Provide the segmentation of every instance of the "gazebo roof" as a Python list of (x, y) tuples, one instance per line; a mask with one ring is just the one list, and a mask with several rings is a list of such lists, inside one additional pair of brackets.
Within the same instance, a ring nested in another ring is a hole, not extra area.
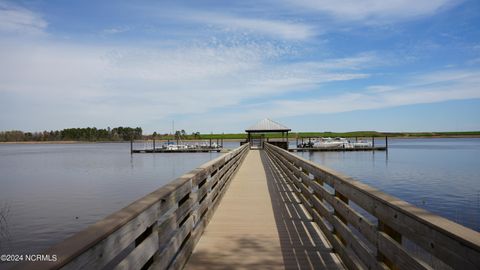
[(266, 118), (255, 124), (256, 125), (251, 126), (244, 131), (248, 132), (287, 132), (292, 130), (289, 128), (270, 119)]

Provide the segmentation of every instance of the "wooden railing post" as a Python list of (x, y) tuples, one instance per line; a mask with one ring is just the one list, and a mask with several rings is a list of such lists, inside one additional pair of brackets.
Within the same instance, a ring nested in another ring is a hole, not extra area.
[[(398, 232), (396, 231), (385, 223), (379, 219), (378, 224), (378, 229), (380, 232), (384, 232), (386, 234), (394, 240), (401, 245), (402, 243), (402, 235)], [(383, 262), (391, 269), (395, 270), (399, 269), (388, 257), (384, 255), (384, 253), (381, 248), (377, 247), (377, 259), (382, 262)]]
[[(336, 190), (334, 196), (343, 202), (348, 205), (349, 201), (349, 199), (344, 195)], [(348, 222), (346, 218), (334, 207), (334, 215), (336, 215), (344, 224), (348, 226)], [(339, 238), (345, 246), (346, 242), (346, 239), (345, 239), (340, 235), (338, 233), (334, 228), (334, 232)]]

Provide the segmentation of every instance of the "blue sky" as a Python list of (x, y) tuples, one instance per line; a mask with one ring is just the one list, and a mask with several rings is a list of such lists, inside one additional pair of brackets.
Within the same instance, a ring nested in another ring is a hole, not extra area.
[(184, 129), (188, 132), (239, 132), (267, 116), (286, 125), (296, 131), (342, 131), (365, 130), (392, 131), (437, 131), (480, 130), (480, 2), (473, 0), (364, 0), (313, 0), (219, 1), (0, 1), (0, 130), (16, 129), (34, 131), (73, 127), (142, 126), (146, 132), (170, 132), (173, 119), (176, 129)]

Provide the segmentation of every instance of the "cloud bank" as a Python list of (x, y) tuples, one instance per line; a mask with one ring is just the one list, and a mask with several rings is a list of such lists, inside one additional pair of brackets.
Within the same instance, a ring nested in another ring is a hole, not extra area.
[[(139, 125), (145, 127), (147, 131), (158, 130), (157, 126), (169, 126), (172, 118), (200, 131), (211, 130), (216, 124), (254, 122), (262, 117), (283, 118), (320, 114), (332, 114), (360, 110), (372, 110), (407, 105), (480, 98), (479, 84), (480, 70), (473, 68), (439, 68), (418, 72), (389, 73), (389, 68), (398, 64), (394, 55), (375, 50), (361, 50), (336, 54), (325, 49), (330, 41), (322, 39), (322, 26), (309, 22), (280, 18), (255, 18), (249, 14), (211, 12), (192, 10), (180, 17), (174, 12), (168, 15), (177, 25), (179, 35), (188, 38), (170, 39), (160, 36), (153, 42), (125, 42), (121, 39), (140, 33), (134, 33), (140, 28), (124, 23), (119, 26), (103, 25), (93, 32), (111, 42), (99, 42), (95, 39), (78, 42), (60, 38), (49, 31), (49, 25), (42, 14), (17, 6), (0, 2), (0, 82), (0, 129), (21, 129), (25, 130), (56, 129), (78, 126), (96, 126)], [(410, 1), (370, 1), (366, 4), (353, 1), (335, 1), (302, 1), (288, 4), (304, 7), (317, 14), (326, 13), (340, 20), (368, 21), (386, 18), (400, 20), (432, 14), (453, 5), (454, 1), (440, 0), (414, 4)], [(190, 39), (186, 29), (196, 23), (205, 27), (206, 38)]]

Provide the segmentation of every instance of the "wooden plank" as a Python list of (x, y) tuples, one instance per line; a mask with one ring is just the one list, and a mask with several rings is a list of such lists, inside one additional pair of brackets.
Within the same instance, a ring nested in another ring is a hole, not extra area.
[(63, 269), (99, 269), (106, 265), (122, 251), (128, 246), (149, 227), (155, 222), (158, 217), (158, 207), (154, 204), (151, 208), (141, 213), (137, 217), (115, 232), (113, 233), (104, 240), (86, 251), (72, 260), (69, 264), (64, 266)]
[(210, 211), (210, 214), (207, 214), (197, 225), (193, 230), (188, 240), (184, 245), (183, 249), (179, 252), (170, 265), (168, 269), (182, 269), (185, 264), (193, 251), (195, 246), (198, 242), (211, 218), (213, 214), (213, 211)]
[(158, 248), (158, 235), (155, 231), (148, 237), (138, 246), (124, 259), (113, 269), (118, 270), (124, 270), (137, 269), (141, 269), (152, 256), (157, 252)]
[(348, 222), (348, 223), (352, 225), (364, 236), (374, 245), (376, 246), (377, 242), (377, 226), (372, 223), (365, 217), (350, 207), (344, 202), (336, 198), (335, 197), (333, 205), (336, 211), (342, 215)]
[[(368, 193), (357, 191), (355, 203), (370, 212), (380, 220), (417, 244), (427, 251), (446, 263), (455, 268), (468, 269), (475, 269), (480, 268), (480, 246), (472, 246), (474, 242), (480, 242), (480, 234), (453, 222), (435, 215), (427, 211), (413, 206), (401, 200), (385, 194), (377, 190), (370, 188)], [(345, 185), (336, 185), (347, 193), (353, 190)], [(468, 239), (463, 237), (470, 235)]]
[[(170, 269), (178, 269), (183, 266), (190, 255), (203, 232), (206, 225), (209, 221), (224, 192), (222, 192), (217, 196), (221, 197), (212, 203), (211, 200), (220, 190), (222, 184), (226, 186), (229, 182), (229, 179), (235, 172), (238, 167), (238, 162), (243, 156), (237, 156), (234, 163), (227, 167), (221, 168), (226, 171), (223, 178), (218, 181), (222, 183), (219, 183), (213, 190), (209, 192), (205, 201), (199, 208), (194, 211), (199, 211), (193, 215), (195, 222), (194, 228), (190, 236), (187, 241), (183, 244), (183, 248), (179, 250), (171, 264), (169, 266)], [(204, 217), (199, 216), (203, 213), (205, 213)], [(156, 268), (160, 265), (156, 264), (155, 267)]]
[(161, 219), (157, 222), (158, 226), (157, 229), (159, 236), (159, 242), (162, 246), (164, 242), (168, 241), (171, 236), (171, 233), (177, 229), (181, 221), (182, 221), (195, 210), (196, 203), (193, 199), (189, 198), (183, 204), (178, 207), (173, 211)]
[[(283, 178), (293, 184), (298, 184), (303, 181), (298, 179), (292, 174), (290, 169), (294, 170), (300, 170), (296, 167), (289, 166), (290, 170), (284, 166), (285, 163), (283, 159), (280, 159), (270, 153), (272, 159), (277, 166), (283, 170), (281, 170), (285, 177)], [(297, 201), (300, 197), (299, 205), (301, 209), (306, 208), (308, 211), (310, 216), (316, 215), (316, 222), (319, 222), (318, 214), (313, 212), (312, 207), (302, 207), (305, 205), (311, 205), (310, 199), (312, 194), (313, 195), (309, 189), (302, 189), (305, 194), (296, 192), (298, 195), (293, 197), (297, 198), (293, 201)], [(331, 233), (328, 229), (328, 226), (326, 225), (324, 220), (320, 217), (322, 220), (322, 224), (320, 227), (316, 227), (318, 231), (318, 229), (327, 231), (326, 236), (328, 239), (331, 235)], [(328, 248), (330, 248), (330, 244), (328, 244)], [(294, 190), (298, 191), (298, 188)], [(311, 219), (306, 219), (309, 220)]]
[(165, 269), (169, 266), (171, 262), (178, 252), (185, 238), (189, 235), (193, 228), (193, 217), (190, 217), (175, 233), (173, 237), (169, 241), (166, 245), (160, 246), (159, 251), (154, 257), (155, 265), (154, 269)]
[(353, 252), (347, 250), (347, 249), (341, 242), (339, 238), (335, 236), (328, 226), (326, 225), (323, 217), (315, 211), (313, 213), (313, 217), (316, 222), (324, 233), (330, 243), (333, 247), (334, 251), (339, 254), (342, 259), (343, 263), (347, 266), (348, 269), (364, 269), (364, 268), (359, 259)]
[(333, 219), (333, 225), (335, 229), (339, 234), (346, 242), (347, 244), (358, 257), (365, 265), (369, 269), (379, 269), (384, 270), (389, 268), (382, 263), (378, 262), (375, 255), (372, 250), (369, 249), (351, 230), (348, 226), (344, 224), (342, 220), (338, 216), (333, 216), (332, 221)]
[(434, 269), (411, 256), (401, 245), (385, 233), (383, 232), (379, 232), (378, 242), (378, 246), (379, 250), (381, 250), (383, 255), (387, 257), (393, 264), (401, 269), (410, 270), (417, 270)]
[[(231, 180), (230, 185), (217, 209), (203, 235), (196, 246), (192, 255), (186, 264), (185, 269), (194, 269), (198, 268), (207, 269), (245, 268), (270, 269), (284, 267), (291, 264), (294, 259), (298, 259), (299, 254), (294, 255), (294, 250), (282, 249), (281, 244), (286, 235), (280, 233), (279, 226), (285, 226), (285, 223), (278, 224), (279, 220), (275, 218), (279, 210), (272, 200), (284, 203), (278, 194), (275, 200), (270, 197), (276, 184), (271, 182), (274, 176), (267, 172), (267, 160), (261, 158), (261, 151), (250, 151), (235, 177)], [(317, 246), (309, 244), (313, 239), (308, 238), (295, 243), (308, 244), (312, 248), (318, 248), (330, 256), (331, 248)], [(296, 210), (302, 222), (309, 222), (308, 217), (299, 206)], [(178, 263), (174, 262), (171, 269), (181, 268), (186, 256), (178, 256)], [(309, 262), (303, 260), (298, 262), (306, 268)], [(186, 246), (190, 246), (190, 242), (192, 238), (187, 241)], [(188, 253), (188, 248), (186, 248), (183, 252)], [(307, 235), (316, 231), (311, 230)], [(207, 215), (213, 214), (210, 210)], [(292, 222), (288, 220), (282, 222)]]

